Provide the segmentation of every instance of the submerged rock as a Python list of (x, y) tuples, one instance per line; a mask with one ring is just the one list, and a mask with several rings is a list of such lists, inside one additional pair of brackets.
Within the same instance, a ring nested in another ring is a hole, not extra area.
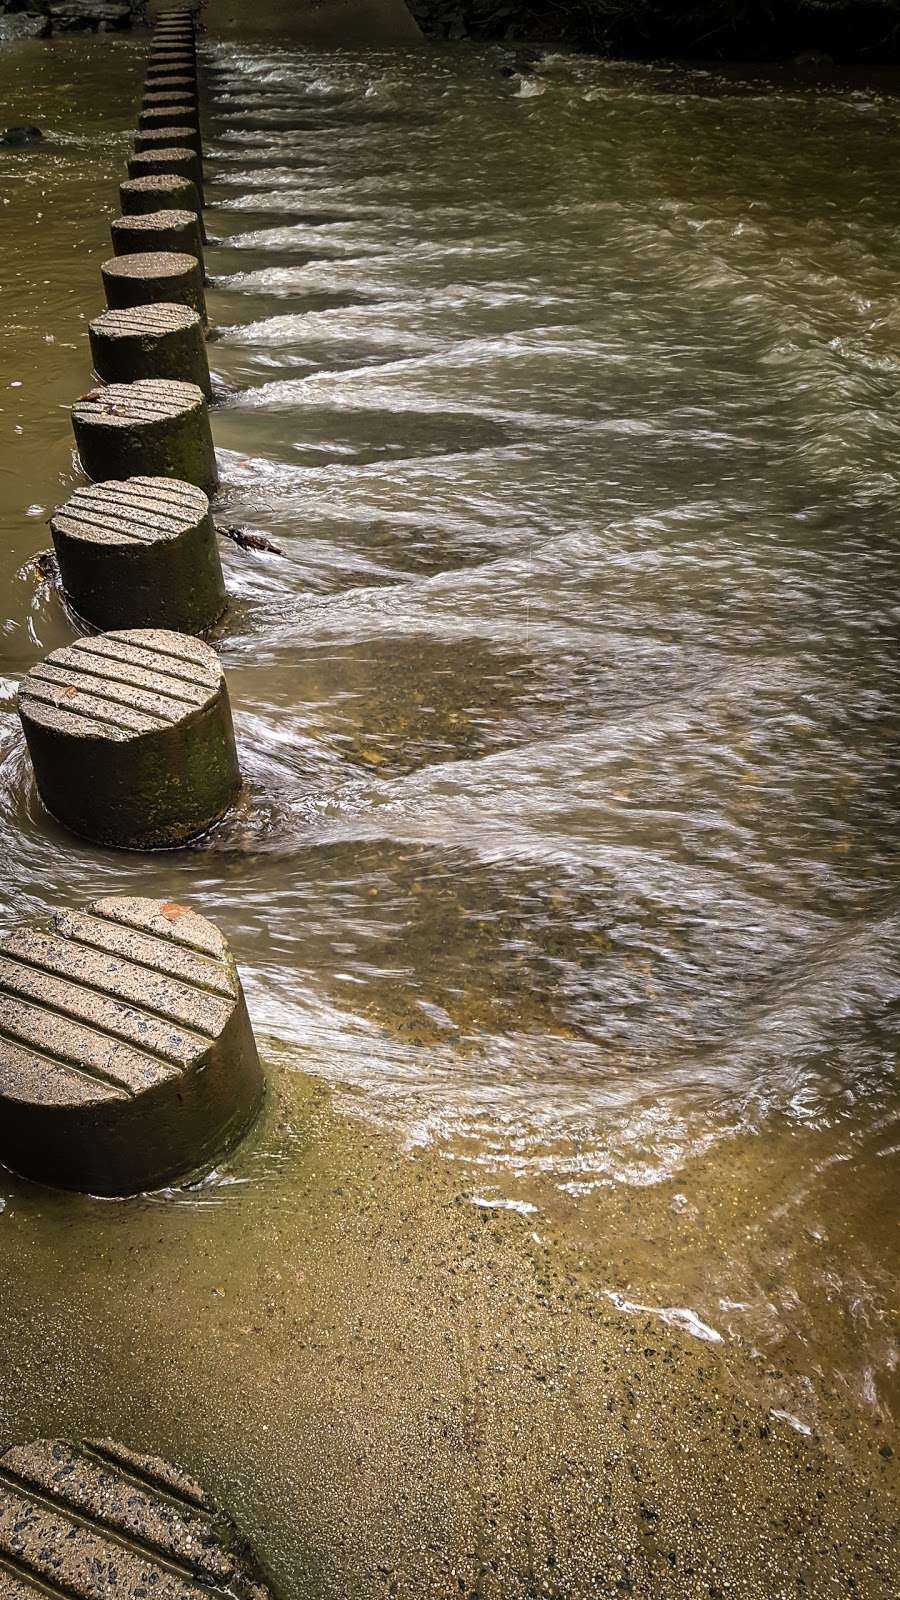
[(43, 14), (18, 13), (18, 14), (0, 16), (0, 43), (21, 39), (46, 37), (50, 31), (50, 23), (48, 18)]
[(7, 146), (19, 146), (42, 140), (43, 136), (41, 129), (34, 125), (19, 125), (10, 127), (0, 132), (0, 145)]

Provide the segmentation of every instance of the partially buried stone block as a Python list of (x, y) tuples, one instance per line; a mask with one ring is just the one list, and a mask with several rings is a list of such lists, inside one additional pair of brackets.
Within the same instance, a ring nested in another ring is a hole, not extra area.
[(183, 252), (151, 250), (112, 257), (101, 265), (101, 275), (108, 306), (117, 309), (159, 302), (179, 303), (192, 307), (205, 322), (206, 306), (202, 271), (198, 257)]
[(205, 633), (221, 618), (227, 603), (216, 535), (205, 494), (192, 485), (167, 479), (140, 476), (123, 482), (102, 483), (79, 488), (51, 518), (51, 531), (64, 590), (77, 614), (98, 629), (163, 628), (194, 634)]
[(226, 681), (217, 654), (198, 639), (172, 631), (135, 629), (94, 635), (52, 652), (28, 672), (19, 688), (18, 709), (41, 801), (54, 818), (78, 836), (110, 847), (141, 850), (176, 847), (206, 832), (233, 804), (241, 785)]
[[(0, 1160), (24, 1177), (58, 1187), (109, 1195), (137, 1193), (204, 1170), (244, 1134), (260, 1107), (265, 1084), (237, 970), (226, 941), (209, 921), (181, 904), (148, 899), (98, 899), (83, 910), (59, 910), (46, 923), (21, 926), (0, 944)], [(0, 1532), (0, 1558), (10, 1550)]]
[(212, 494), (219, 483), (208, 413), (203, 392), (196, 384), (164, 379), (147, 379), (125, 384), (110, 384), (87, 393), (73, 407), (72, 422), (80, 460), (86, 475), (94, 481), (148, 475), (182, 479)]

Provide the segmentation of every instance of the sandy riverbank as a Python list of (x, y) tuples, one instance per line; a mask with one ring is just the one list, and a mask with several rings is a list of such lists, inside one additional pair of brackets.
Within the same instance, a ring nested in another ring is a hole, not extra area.
[(41, 1433), (108, 1434), (177, 1459), (204, 1478), (244, 1521), (289, 1599), (478, 1596), (480, 1600), (614, 1595), (773, 1597), (777, 1595), (890, 1595), (892, 1458), (879, 1453), (877, 1436), (830, 1416), (828, 1446), (769, 1414), (750, 1363), (650, 1317), (615, 1311), (602, 1295), (602, 1262), (581, 1250), (578, 1256), (532, 1216), (478, 1209), (432, 1157), (405, 1158), (355, 1119), (334, 1115), (324, 1089), (283, 1070), (267, 1119), (222, 1186), (165, 1202), (101, 1203), (2, 1184), (0, 1443)]

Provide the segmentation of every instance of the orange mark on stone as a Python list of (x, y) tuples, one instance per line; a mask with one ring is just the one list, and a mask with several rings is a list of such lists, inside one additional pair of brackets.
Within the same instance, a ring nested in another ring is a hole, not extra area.
[(162, 914), (166, 919), (173, 923), (178, 921), (184, 916), (189, 914), (189, 908), (173, 901), (164, 903), (161, 908)]

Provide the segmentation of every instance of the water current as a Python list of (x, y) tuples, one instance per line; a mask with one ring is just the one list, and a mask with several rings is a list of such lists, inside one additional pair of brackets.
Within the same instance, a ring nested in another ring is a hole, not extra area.
[[(235, 814), (187, 852), (141, 857), (94, 850), (62, 834), (37, 803), (13, 704), (19, 675), (76, 627), (27, 560), (49, 543), (45, 519), (77, 480), (67, 408), (90, 383), (85, 321), (100, 308), (100, 272), (144, 62), (138, 42), (101, 39), (10, 49), (0, 58), (2, 116), (44, 125), (47, 141), (5, 160), (0, 600), (4, 654), (0, 732), (0, 820), (6, 845), (1, 928), (103, 891), (189, 897), (232, 939), (256, 1027), (281, 1062), (328, 1082), (340, 1107), (448, 1160), (475, 1204), (516, 1208), (608, 1244), (610, 1303), (654, 1307), (701, 1336), (792, 1355), (810, 1380), (864, 1408), (889, 1407), (894, 1375), (900, 793), (898, 789), (898, 372), (896, 151), (900, 104), (889, 86), (806, 82), (548, 56), (528, 75), (505, 79), (491, 50), (301, 51), (277, 40), (208, 45), (224, 76), (207, 98), (208, 260), (222, 520), (261, 535), (281, 553), (222, 547), (233, 605), (220, 635), (247, 787)], [(291, 1181), (265, 1130), (203, 1189), (147, 1203), (228, 1208)], [(15, 1180), (0, 1174), (0, 1194), (16, 1209)]]

